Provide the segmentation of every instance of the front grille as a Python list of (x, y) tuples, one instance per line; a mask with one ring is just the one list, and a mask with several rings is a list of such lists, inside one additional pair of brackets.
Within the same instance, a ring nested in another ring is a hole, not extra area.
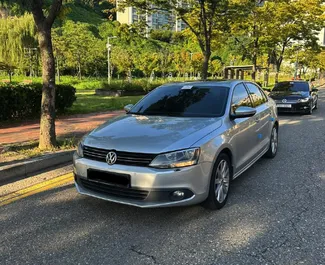
[(83, 187), (90, 190), (97, 192), (103, 193), (111, 196), (136, 200), (145, 200), (147, 197), (150, 191), (134, 189), (118, 186), (110, 185), (102, 183), (99, 183), (87, 180), (80, 178), (80, 182)]
[[(156, 154), (135, 153), (127, 152), (115, 151), (114, 149), (114, 151), (117, 155), (117, 160), (115, 164), (127, 165), (138, 166), (145, 166), (143, 167), (149, 166), (149, 165), (156, 156)], [(86, 146), (84, 146), (83, 153), (85, 158), (86, 158), (99, 161), (106, 162), (106, 156), (108, 152), (113, 150), (108, 150), (97, 148)]]

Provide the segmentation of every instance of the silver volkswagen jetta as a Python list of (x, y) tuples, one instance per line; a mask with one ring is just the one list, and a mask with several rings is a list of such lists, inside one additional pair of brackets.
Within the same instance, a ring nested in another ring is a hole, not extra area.
[(152, 91), (135, 105), (126, 107), (127, 114), (108, 121), (82, 139), (74, 156), (74, 165), (75, 183), (78, 191), (83, 194), (110, 201), (141, 207), (156, 207), (190, 205), (203, 202), (204, 206), (211, 209), (221, 209), (225, 204), (229, 195), (231, 181), (237, 177), (264, 155), (271, 158), (275, 157), (278, 147), (278, 122), (276, 105), (255, 83), (242, 81), (216, 81), (206, 82), (175, 83), (161, 86)]

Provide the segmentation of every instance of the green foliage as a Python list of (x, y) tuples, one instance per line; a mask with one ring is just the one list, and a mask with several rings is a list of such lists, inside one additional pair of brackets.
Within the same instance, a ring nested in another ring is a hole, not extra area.
[[(39, 116), (40, 112), (41, 99), (42, 95), (42, 85), (40, 84), (25, 85), (17, 84), (2, 84), (0, 87), (0, 120), (25, 119), (23, 118), (35, 117)], [(72, 106), (73, 102), (76, 100), (75, 93), (76, 92), (75, 88), (69, 85), (58, 85), (56, 91), (57, 104), (56, 105), (56, 111), (59, 113), (64, 113), (68, 108)]]
[[(218, 57), (222, 59), (217, 61), (212, 59), (208, 60), (208, 71), (210, 75), (221, 74), (223, 66), (231, 64), (238, 65), (255, 63), (266, 67), (274, 65), (279, 69), (283, 60), (292, 61), (290, 50), (299, 39), (301, 51), (310, 50), (317, 53), (300, 60), (301, 68), (316, 69), (317, 64), (322, 64), (318, 57), (319, 51), (315, 43), (317, 32), (324, 24), (324, 8), (319, 0), (274, 0), (266, 1), (263, 7), (255, 6), (255, 1), (246, 0), (198, 1), (189, 1), (192, 5), (179, 6), (176, 0), (131, 0), (123, 1), (153, 12), (148, 4), (155, 3), (157, 7), (166, 8), (175, 12), (190, 25), (182, 32), (173, 33), (167, 30), (152, 30), (149, 38), (144, 38), (143, 34), (144, 24), (121, 25), (116, 21), (108, 21), (113, 12), (112, 0), (70, 0), (64, 2), (64, 12), (52, 31), (56, 69), (60, 74), (78, 76), (86, 81), (74, 84), (83, 89), (94, 89), (103, 87), (102, 81), (87, 82), (86, 77), (107, 77), (107, 51), (106, 44), (108, 36), (118, 36), (110, 41), (112, 46), (111, 55), (112, 76), (131, 80), (136, 77), (148, 77), (152, 75), (164, 77), (171, 73), (175, 77), (196, 76), (201, 72), (205, 57)], [(29, 58), (24, 56), (23, 47), (37, 47), (37, 36), (32, 16), (27, 14), (19, 17), (10, 18), (10, 21), (0, 20), (0, 40), (4, 43), (0, 47), (0, 68), (8, 73), (13, 71), (17, 74), (29, 72)], [(204, 32), (204, 21), (212, 27), (207, 42)], [(19, 15), (22, 5), (16, 5), (12, 10)], [(289, 73), (292, 69), (291, 65), (281, 70)], [(208, 11), (203, 18), (201, 12), (203, 7)], [(34, 64), (40, 69), (40, 60), (35, 60)], [(199, 3), (205, 3), (202, 7)], [(70, 81), (77, 83), (75, 79)]]
[(68, 10), (67, 14), (64, 18), (64, 20), (68, 19), (74, 22), (78, 22), (90, 24), (95, 25), (99, 25), (104, 21), (102, 15), (102, 14), (96, 12), (93, 7), (88, 7), (84, 5), (83, 6), (81, 2), (79, 5), (72, 3), (70, 3), (65, 6)]
[(127, 82), (123, 81), (120, 82), (116, 81), (110, 84), (104, 83), (102, 84), (102, 88), (106, 90), (111, 90), (115, 91), (119, 90), (132, 91), (150, 91), (161, 85), (165, 83), (166, 82), (160, 81), (153, 82), (149, 82), (146, 80), (142, 79), (138, 80), (133, 80), (132, 83)]
[(69, 85), (57, 85), (56, 88), (56, 110), (58, 114), (63, 113), (69, 108), (73, 105), (74, 101), (76, 101), (76, 90), (73, 86)]
[(12, 17), (8, 18), (0, 19), (0, 62), (5, 63), (8, 67), (15, 68), (25, 69), (27, 65), (24, 48), (32, 48), (37, 47), (37, 39), (36, 30), (33, 19), (32, 15), (26, 14), (20, 17)]
[(150, 38), (152, 38), (152, 39), (164, 42), (169, 43), (171, 42), (173, 35), (173, 33), (169, 30), (152, 30), (150, 33)]

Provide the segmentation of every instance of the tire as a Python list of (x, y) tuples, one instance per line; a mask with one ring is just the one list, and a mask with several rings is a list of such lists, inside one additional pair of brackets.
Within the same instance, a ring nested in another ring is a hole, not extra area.
[(278, 127), (279, 126), (275, 125), (274, 126), (272, 129), (270, 142), (269, 144), (269, 148), (265, 155), (265, 157), (273, 159), (276, 155), (278, 150)]
[[(217, 210), (222, 208), (226, 204), (228, 197), (230, 189), (230, 182), (232, 178), (232, 169), (229, 157), (225, 153), (221, 153), (217, 159), (212, 172), (209, 187), (209, 193), (208, 197), (202, 204), (203, 207), (212, 210)], [(225, 164), (225, 169), (224, 167)]]
[(318, 100), (316, 100), (315, 107), (314, 108), (315, 110), (318, 109)]
[(312, 115), (313, 113), (313, 104), (311, 101), (310, 106), (307, 112), (308, 115)]

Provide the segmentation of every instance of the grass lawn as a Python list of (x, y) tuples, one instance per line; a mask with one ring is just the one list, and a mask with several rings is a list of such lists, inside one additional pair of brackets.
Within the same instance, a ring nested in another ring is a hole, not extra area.
[(95, 95), (94, 91), (77, 91), (76, 95), (77, 99), (71, 108), (69, 108), (66, 114), (82, 114), (98, 112), (117, 110), (122, 110), (124, 106), (130, 104), (134, 104), (140, 100), (144, 96), (137, 96), (117, 97), (99, 96)]
[(5, 145), (5, 150), (0, 153), (0, 167), (11, 161), (27, 159), (53, 153), (60, 151), (74, 150), (76, 147), (81, 137), (73, 137), (63, 138), (58, 137), (57, 142), (58, 146), (51, 150), (41, 151), (38, 147), (38, 141), (32, 141), (24, 143), (18, 143)]

